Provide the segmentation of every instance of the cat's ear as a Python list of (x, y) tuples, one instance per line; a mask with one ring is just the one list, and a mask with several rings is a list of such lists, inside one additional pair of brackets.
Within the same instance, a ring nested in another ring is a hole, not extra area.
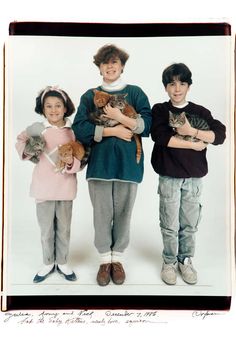
[(169, 116), (172, 117), (173, 115), (173, 114), (170, 110), (169, 112)]
[(96, 89), (93, 90), (94, 94), (95, 94), (99, 91)]
[(185, 113), (184, 111), (181, 113), (180, 114), (181, 117), (185, 117)]

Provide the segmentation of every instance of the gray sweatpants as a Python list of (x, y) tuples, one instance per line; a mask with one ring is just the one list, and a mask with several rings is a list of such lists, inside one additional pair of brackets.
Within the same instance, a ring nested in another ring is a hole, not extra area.
[(47, 265), (55, 262), (59, 264), (66, 264), (69, 250), (70, 233), (72, 212), (72, 201), (44, 201), (36, 204), (36, 209), (38, 221), (41, 231), (41, 240), (43, 255), (43, 263)]
[(137, 192), (137, 183), (131, 183), (115, 181), (111, 181), (89, 180), (89, 191), (94, 213), (95, 246), (100, 254), (111, 251), (122, 252), (127, 248), (129, 242), (130, 226), (131, 216)]

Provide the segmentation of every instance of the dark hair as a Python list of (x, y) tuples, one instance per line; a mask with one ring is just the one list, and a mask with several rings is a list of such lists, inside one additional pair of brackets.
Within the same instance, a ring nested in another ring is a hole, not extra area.
[(182, 82), (187, 82), (189, 86), (190, 85), (192, 84), (192, 74), (190, 70), (185, 64), (181, 63), (174, 63), (166, 68), (163, 72), (162, 75), (162, 82), (164, 85), (165, 88), (169, 83), (173, 82), (173, 80), (177, 78), (178, 80)]
[[(36, 98), (36, 101), (35, 112), (41, 115), (45, 114), (43, 112), (43, 111), (45, 99), (48, 97), (56, 97), (62, 100), (64, 105), (66, 109), (66, 111), (64, 115), (64, 117), (68, 117), (72, 115), (74, 113), (75, 109), (75, 107), (73, 103), (68, 95), (64, 90), (60, 89), (54, 89), (56, 90), (50, 89), (45, 93), (46, 88), (45, 90), (44, 88)], [(42, 98), (43, 95), (43, 100)]]
[(99, 49), (96, 55), (94, 55), (94, 64), (99, 67), (101, 63), (105, 63), (109, 62), (109, 60), (117, 58), (121, 59), (120, 60), (122, 65), (125, 65), (126, 61), (128, 60), (129, 56), (125, 51), (119, 48), (112, 44), (107, 44), (109, 45), (105, 45)]

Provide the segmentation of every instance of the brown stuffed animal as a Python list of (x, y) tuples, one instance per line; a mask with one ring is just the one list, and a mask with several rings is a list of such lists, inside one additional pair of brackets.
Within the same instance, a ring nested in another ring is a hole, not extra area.
[(76, 141), (71, 141), (58, 147), (58, 155), (59, 159), (56, 165), (56, 171), (61, 171), (65, 168), (67, 161), (74, 157), (79, 160), (82, 161), (83, 158), (85, 154), (85, 150), (84, 146), (80, 143)]

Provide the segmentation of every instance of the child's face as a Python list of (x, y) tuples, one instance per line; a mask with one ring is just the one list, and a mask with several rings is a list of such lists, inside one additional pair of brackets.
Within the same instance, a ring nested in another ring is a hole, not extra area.
[(103, 76), (103, 80), (107, 83), (111, 83), (115, 81), (119, 78), (124, 67), (121, 63), (120, 59), (118, 58), (112, 58), (114, 59), (110, 59), (107, 63), (101, 63), (99, 68), (102, 76)]
[(165, 89), (173, 105), (181, 105), (185, 103), (186, 101), (186, 96), (189, 89), (190, 88), (188, 83), (186, 82), (182, 82), (177, 79), (174, 78), (172, 82), (167, 84), (167, 85)]
[(66, 108), (64, 105), (63, 100), (57, 97), (49, 96), (45, 98), (43, 112), (49, 123), (56, 126), (60, 126), (59, 127), (64, 125), (64, 115), (66, 112)]

